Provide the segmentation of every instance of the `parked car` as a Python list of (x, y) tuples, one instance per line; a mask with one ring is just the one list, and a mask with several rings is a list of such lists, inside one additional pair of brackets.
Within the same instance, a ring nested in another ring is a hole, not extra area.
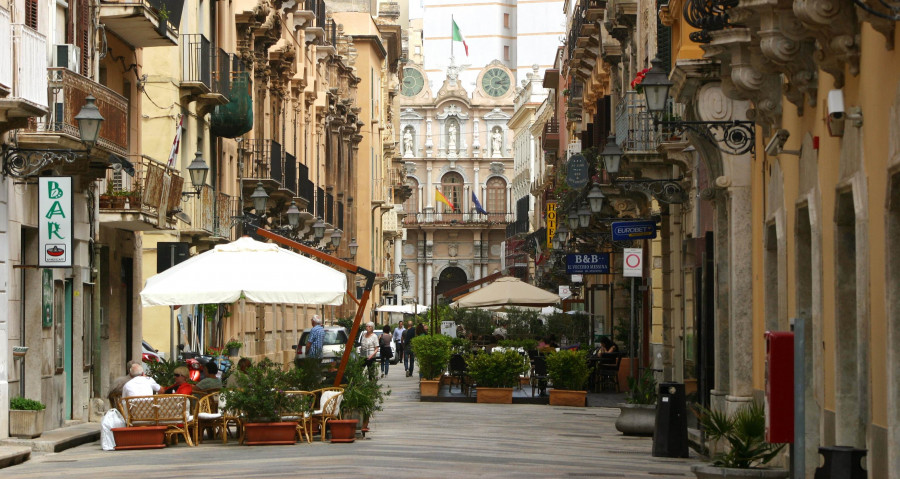
[[(390, 344), (393, 354), (390, 360), (390, 364), (396, 364), (402, 359), (398, 357), (396, 350), (396, 345), (392, 337)], [(356, 352), (359, 353), (360, 343), (363, 336), (366, 333), (363, 331), (357, 339), (355, 344), (356, 348)], [(375, 330), (374, 332), (378, 338), (380, 343), (380, 336), (385, 333), (380, 330)], [(376, 361), (380, 362), (380, 349), (379, 347), (375, 357)]]
[[(340, 362), (342, 349), (346, 345), (348, 338), (348, 334), (345, 328), (333, 326), (331, 327), (324, 327), (325, 331), (323, 344), (322, 363), (332, 363), (335, 365)], [(297, 345), (293, 347), (296, 351), (295, 360), (295, 364), (299, 365), (299, 361), (306, 358), (306, 344), (311, 328), (303, 330)]]

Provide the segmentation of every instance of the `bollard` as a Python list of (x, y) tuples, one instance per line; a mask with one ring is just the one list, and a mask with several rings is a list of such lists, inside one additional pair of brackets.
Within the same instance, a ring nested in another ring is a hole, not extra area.
[(688, 458), (687, 424), (685, 392), (685, 386), (681, 383), (660, 383), (657, 407), (656, 424), (653, 439), (652, 456), (659, 457)]
[(867, 479), (867, 472), (862, 468), (861, 463), (862, 458), (866, 456), (868, 450), (844, 446), (824, 446), (819, 448), (819, 454), (823, 456), (824, 460), (823, 466), (817, 469), (815, 473), (814, 479)]

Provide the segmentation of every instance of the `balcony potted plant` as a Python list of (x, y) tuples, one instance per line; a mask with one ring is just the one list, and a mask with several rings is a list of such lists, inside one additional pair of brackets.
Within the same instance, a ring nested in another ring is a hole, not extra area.
[(547, 371), (553, 386), (550, 392), (550, 405), (584, 407), (586, 403), (586, 391), (584, 387), (590, 374), (585, 351), (575, 350), (561, 350), (547, 356)]
[(38, 437), (42, 434), (44, 426), (45, 405), (40, 401), (19, 397), (14, 397), (10, 399), (9, 410), (9, 432), (10, 436), (28, 439)]
[(222, 394), (230, 410), (239, 414), (244, 423), (245, 439), (244, 443), (250, 445), (295, 444), (296, 422), (280, 422), (280, 411), (295, 411), (302, 408), (299, 397), (288, 395), (285, 391), (300, 390), (305, 383), (305, 370), (292, 368), (286, 371), (281, 364), (264, 359), (255, 365), (248, 367), (242, 375), (238, 376), (236, 388), (223, 390)]
[(440, 380), (441, 376), (448, 366), (451, 354), (451, 339), (445, 335), (436, 334), (416, 336), (412, 341), (411, 347), (419, 366), (421, 376), (420, 385), (420, 391), (421, 397), (437, 397), (440, 387)]
[[(369, 421), (374, 413), (381, 410), (385, 398), (391, 394), (390, 389), (385, 390), (378, 381), (378, 377), (367, 374), (365, 366), (365, 358), (354, 354), (348, 362), (344, 376), (344, 392), (341, 407), (345, 419), (356, 421), (349, 430), (354, 436), (358, 425), (364, 434), (368, 429)], [(335, 424), (335, 419), (328, 422), (331, 427), (332, 440), (340, 439), (340, 424)]]
[(228, 352), (228, 356), (233, 357), (238, 356), (240, 350), (243, 344), (243, 343), (232, 338), (225, 344), (225, 348)]
[(701, 407), (696, 408), (699, 422), (714, 447), (723, 441), (728, 445), (727, 450), (720, 451), (713, 447), (713, 463), (695, 465), (691, 468), (698, 479), (727, 478), (725, 479), (760, 478), (774, 479), (790, 477), (787, 469), (761, 467), (775, 458), (783, 448), (784, 444), (774, 444), (765, 442), (765, 412), (763, 406), (756, 401), (742, 407), (729, 416), (723, 412), (711, 410)]
[(520, 374), (524, 373), (526, 369), (524, 358), (517, 352), (513, 350), (507, 350), (502, 352), (471, 354), (466, 359), (469, 374), (475, 382), (477, 403), (491, 403), (512, 404), (512, 388), (518, 384)]
[(655, 429), (657, 394), (657, 384), (651, 370), (645, 370), (642, 375), (637, 378), (629, 377), (628, 382), (630, 390), (626, 398), (626, 403), (618, 405), (621, 412), (615, 423), (616, 429), (626, 435), (639, 435), (648, 436), (653, 434)]

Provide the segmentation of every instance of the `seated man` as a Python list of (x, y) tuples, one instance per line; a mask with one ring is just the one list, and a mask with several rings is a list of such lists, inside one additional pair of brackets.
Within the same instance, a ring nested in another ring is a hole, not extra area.
[(218, 371), (218, 367), (214, 361), (211, 361), (206, 364), (206, 373), (205, 378), (201, 379), (195, 386), (195, 389), (203, 390), (216, 389), (221, 389), (223, 386), (222, 381), (217, 377)]
[(122, 393), (122, 397), (144, 396), (148, 396), (152, 395), (160, 390), (160, 385), (152, 378), (144, 375), (143, 366), (139, 363), (133, 363), (129, 371), (131, 378), (123, 387)]

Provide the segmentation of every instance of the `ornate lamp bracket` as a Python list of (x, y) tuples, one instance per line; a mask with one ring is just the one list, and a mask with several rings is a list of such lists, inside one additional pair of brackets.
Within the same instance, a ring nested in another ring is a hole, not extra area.
[(24, 179), (36, 176), (43, 170), (54, 163), (74, 163), (80, 155), (88, 153), (88, 150), (57, 149), (31, 149), (12, 147), (4, 147), (2, 154), (2, 173), (15, 178)]
[(747, 153), (753, 153), (755, 149), (755, 125), (754, 121), (738, 120), (731, 121), (661, 121), (656, 123), (665, 131), (682, 134), (689, 130), (708, 141), (723, 153), (734, 155), (741, 155)]
[(681, 184), (682, 178), (676, 179), (666, 179), (656, 180), (648, 179), (626, 180), (614, 179), (614, 184), (620, 188), (623, 192), (638, 192), (652, 197), (661, 203), (668, 204), (683, 204), (687, 199), (687, 195)]

